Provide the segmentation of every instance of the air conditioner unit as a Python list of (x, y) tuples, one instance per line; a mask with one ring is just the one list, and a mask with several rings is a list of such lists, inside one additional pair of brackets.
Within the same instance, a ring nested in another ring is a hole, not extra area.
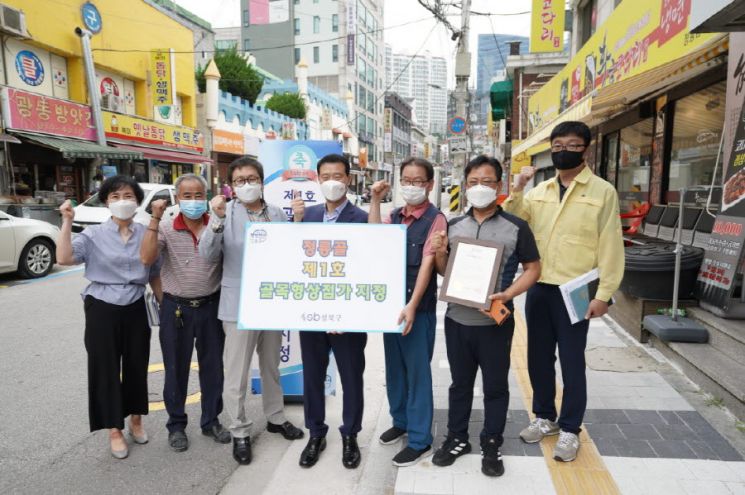
[(1, 4), (0, 5), (0, 32), (6, 33), (19, 38), (30, 38), (26, 28), (25, 14), (20, 10)]
[(118, 112), (122, 106), (120, 97), (110, 93), (102, 95), (101, 105), (103, 109), (111, 111)]

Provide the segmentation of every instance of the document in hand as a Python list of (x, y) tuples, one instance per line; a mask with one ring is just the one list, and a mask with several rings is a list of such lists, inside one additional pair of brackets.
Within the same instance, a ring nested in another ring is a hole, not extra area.
[(585, 319), (589, 304), (596, 294), (599, 282), (599, 270), (596, 268), (566, 283), (559, 286), (571, 323), (575, 324)]

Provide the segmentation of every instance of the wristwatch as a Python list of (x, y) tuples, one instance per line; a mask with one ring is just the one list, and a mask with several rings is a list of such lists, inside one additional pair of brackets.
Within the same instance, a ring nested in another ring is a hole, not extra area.
[(223, 233), (224, 229), (224, 224), (223, 219), (221, 219), (215, 215), (210, 225), (211, 228), (214, 233)]

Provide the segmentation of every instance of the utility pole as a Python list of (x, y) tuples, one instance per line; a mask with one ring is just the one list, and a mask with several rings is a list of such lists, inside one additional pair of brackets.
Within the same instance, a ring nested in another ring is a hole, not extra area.
[[(466, 121), (466, 133), (470, 135), (470, 119), (468, 105), (468, 84), (471, 67), (471, 54), (469, 50), (469, 28), (471, 0), (462, 0), (461, 25), (458, 41), (458, 47), (455, 66), (456, 87), (455, 91), (456, 115), (463, 117)], [(454, 166), (452, 176), (453, 184), (460, 193), (460, 200), (455, 211), (459, 213), (463, 210), (464, 184), (463, 172), (469, 156), (468, 150), (461, 156), (453, 156)]]

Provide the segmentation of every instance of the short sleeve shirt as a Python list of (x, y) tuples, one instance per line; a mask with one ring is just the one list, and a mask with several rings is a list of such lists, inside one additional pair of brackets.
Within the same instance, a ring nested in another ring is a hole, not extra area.
[[(448, 238), (451, 248), (456, 238), (466, 238), (492, 241), (504, 245), (504, 250), (494, 292), (500, 292), (506, 289), (513, 283), (519, 264), (538, 261), (540, 257), (534, 237), (527, 223), (523, 220), (505, 212), (500, 208), (493, 216), (483, 221), (480, 226), (474, 217), (471, 209), (465, 215), (452, 219), (449, 224)], [(494, 325), (494, 321), (476, 309), (455, 303), (449, 303), (446, 316), (463, 325), (478, 326)]]
[[(435, 253), (431, 246), (432, 236), (434, 232), (441, 232), (447, 230), (447, 221), (444, 215), (440, 213), (436, 216), (428, 233), (423, 250), (423, 257), (435, 255)], [(400, 214), (402, 218), (402, 223), (408, 227), (410, 225), (424, 214), (430, 205), (430, 201), (424, 201), (423, 203), (412, 208), (406, 206), (400, 209)], [(388, 224), (393, 223), (393, 211), (390, 216), (384, 219), (384, 223)]]

